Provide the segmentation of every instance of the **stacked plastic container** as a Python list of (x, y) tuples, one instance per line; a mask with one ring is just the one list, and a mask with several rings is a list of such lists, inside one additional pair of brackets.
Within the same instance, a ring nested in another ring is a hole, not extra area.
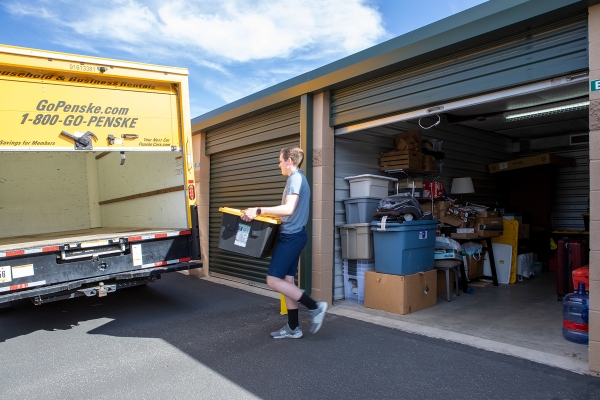
[(399, 275), (409, 275), (434, 269), (434, 257), (437, 220), (424, 220), (420, 221), (388, 222), (384, 228), (383, 223), (373, 222), (371, 228), (374, 238), (375, 270), (380, 273)]
[(350, 197), (343, 202), (346, 209), (346, 224), (339, 226), (342, 243), (342, 257), (344, 261), (344, 289), (346, 300), (353, 301), (364, 304), (365, 298), (365, 272), (375, 269), (373, 246), (373, 235), (371, 231), (371, 222), (373, 218), (373, 214), (379, 205), (379, 201), (388, 195), (390, 182), (396, 182), (396, 178), (367, 174), (344, 178), (350, 183)]
[(345, 296), (348, 301), (353, 301), (364, 304), (364, 275), (366, 271), (375, 269), (373, 245), (373, 236), (371, 230), (373, 215), (382, 198), (388, 196), (390, 182), (397, 182), (395, 178), (367, 174), (344, 178), (350, 182), (350, 198), (344, 200), (347, 224), (339, 226), (342, 245), (342, 257), (344, 261), (344, 280)]
[(374, 212), (382, 198), (388, 196), (390, 182), (398, 182), (395, 178), (366, 174), (350, 177), (346, 177), (350, 184), (350, 198), (344, 200), (347, 224), (370, 223)]
[(375, 266), (373, 260), (344, 260), (344, 283), (345, 297), (347, 301), (357, 302), (364, 305), (365, 279), (365, 271), (374, 270)]

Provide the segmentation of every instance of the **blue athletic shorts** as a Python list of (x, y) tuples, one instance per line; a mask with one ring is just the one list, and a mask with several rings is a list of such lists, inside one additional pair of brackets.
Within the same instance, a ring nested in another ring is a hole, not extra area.
[(295, 276), (297, 271), (299, 259), (301, 253), (307, 242), (307, 234), (304, 228), (300, 232), (289, 234), (279, 233), (277, 243), (273, 253), (268, 271), (268, 275), (283, 279), (287, 276)]

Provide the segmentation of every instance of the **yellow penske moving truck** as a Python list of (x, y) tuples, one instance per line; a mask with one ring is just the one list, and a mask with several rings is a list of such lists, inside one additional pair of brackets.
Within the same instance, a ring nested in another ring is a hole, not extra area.
[(164, 273), (201, 267), (192, 155), (187, 70), (182, 69), (6, 46), (0, 45), (0, 307), (8, 307), (16, 299), (31, 298), (35, 304), (82, 296), (104, 296), (118, 289), (148, 283), (160, 277)]

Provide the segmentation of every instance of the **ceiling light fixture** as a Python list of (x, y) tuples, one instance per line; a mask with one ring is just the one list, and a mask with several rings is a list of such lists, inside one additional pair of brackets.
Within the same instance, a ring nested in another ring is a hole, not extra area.
[(512, 111), (504, 113), (504, 117), (506, 122), (507, 122), (554, 114), (584, 109), (589, 107), (589, 100), (585, 100), (580, 98), (578, 99), (570, 100), (534, 107)]

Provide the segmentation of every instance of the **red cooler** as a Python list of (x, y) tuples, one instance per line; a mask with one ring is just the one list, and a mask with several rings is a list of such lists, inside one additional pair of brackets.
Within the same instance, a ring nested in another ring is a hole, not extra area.
[(573, 276), (573, 285), (574, 289), (579, 287), (579, 283), (583, 283), (585, 286), (585, 290), (589, 292), (589, 266), (585, 266), (578, 269), (574, 270), (572, 274)]

